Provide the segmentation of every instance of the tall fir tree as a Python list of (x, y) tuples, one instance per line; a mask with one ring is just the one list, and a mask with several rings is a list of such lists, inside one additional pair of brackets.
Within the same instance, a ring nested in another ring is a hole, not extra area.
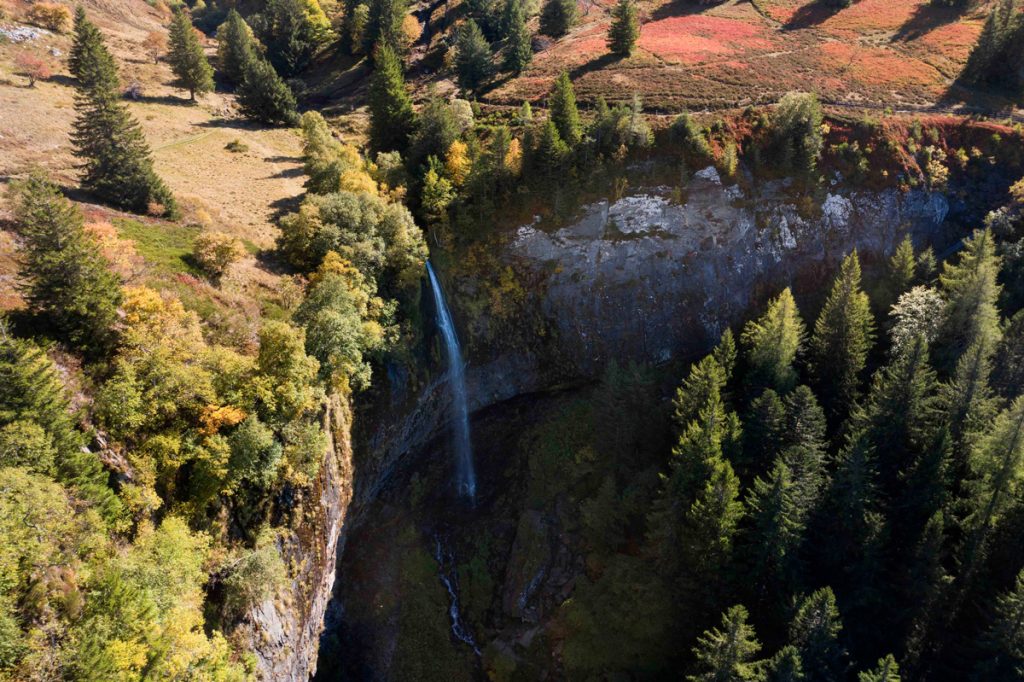
[(936, 352), (937, 361), (942, 368), (952, 370), (958, 359), (968, 347), (976, 343), (984, 343), (990, 348), (994, 347), (1000, 338), (999, 314), (996, 304), (1002, 288), (997, 280), (1000, 267), (994, 236), (990, 230), (976, 230), (965, 242), (958, 262), (945, 261), (940, 278), (941, 286), (947, 300), (946, 313), (939, 335)]
[(40, 175), (35, 174), (16, 190), (15, 212), (18, 233), (24, 243), (19, 265), (27, 301), (33, 310), (45, 316), (68, 342), (77, 348), (96, 354), (110, 349), (113, 343), (120, 295), (119, 281), (109, 269), (98, 248), (84, 232), (82, 213), (61, 194), (59, 189)]
[(899, 667), (895, 659), (891, 653), (879, 660), (874, 669), (858, 673), (858, 682), (901, 682), (901, 677), (899, 673)]
[(629, 57), (634, 51), (639, 34), (639, 29), (636, 6), (633, 0), (618, 0), (611, 12), (612, 22), (608, 30), (607, 45), (610, 52), (618, 57)]
[(771, 388), (783, 395), (794, 387), (797, 377), (794, 362), (803, 342), (805, 333), (804, 326), (790, 289), (786, 288), (774, 299), (770, 301), (766, 313), (759, 319), (748, 322), (740, 339), (745, 348), (745, 357), (748, 370), (747, 384), (751, 391), (751, 395), (758, 395), (763, 388)]
[(979, 648), (984, 655), (976, 665), (971, 678), (973, 682), (980, 682), (988, 680), (1005, 680), (1018, 679), (1024, 669), (1024, 569), (1017, 576), (1012, 588), (997, 598), (991, 623), (981, 639)]
[(903, 294), (910, 290), (917, 282), (917, 262), (912, 240), (908, 234), (898, 245), (888, 262), (886, 301), (890, 307)]
[(492, 67), (491, 61), (492, 57), (490, 46), (479, 27), (473, 19), (469, 19), (459, 28), (456, 46), (456, 70), (460, 87), (467, 92), (475, 92), (490, 79)]
[(816, 382), (817, 394), (828, 413), (838, 418), (842, 418), (845, 409), (857, 399), (874, 334), (874, 323), (867, 294), (861, 288), (861, 270), (858, 256), (855, 250), (843, 260), (840, 271), (816, 322), (809, 344), (810, 365)]
[(687, 682), (736, 682), (755, 681), (760, 678), (760, 670), (755, 658), (761, 647), (753, 628), (747, 621), (749, 616), (746, 608), (741, 605), (730, 607), (723, 615), (720, 627), (712, 628), (699, 637), (693, 652), (696, 661), (694, 673), (687, 676)]
[(786, 445), (786, 409), (782, 400), (774, 390), (766, 389), (762, 394), (753, 400), (743, 416), (743, 440), (742, 457), (734, 463), (741, 478), (748, 483), (755, 476), (765, 473), (773, 464), (776, 458)]
[(235, 9), (231, 9), (226, 19), (217, 30), (218, 48), (218, 64), (220, 71), (226, 80), (235, 85), (239, 85), (243, 81), (246, 66), (255, 56), (252, 32), (240, 14)]
[(1021, 394), (1024, 389), (1024, 308), (1015, 314), (1006, 324), (1003, 336), (995, 356), (992, 377), (992, 384), (1001, 397), (1011, 400)]
[(516, 74), (521, 73), (529, 64), (532, 59), (532, 39), (526, 25), (526, 13), (524, 0), (507, 0), (507, 7), (509, 7), (509, 22), (505, 47), (504, 68)]
[(567, 72), (563, 71), (555, 81), (554, 88), (549, 98), (549, 104), (550, 118), (553, 122), (561, 139), (570, 149), (578, 143), (582, 136), (582, 127), (576, 102), (574, 88)]
[(72, 50), (71, 67), (78, 80), (75, 101), (76, 116), (72, 138), (75, 155), (83, 160), (82, 188), (101, 199), (117, 206), (139, 212), (158, 210), (168, 218), (177, 215), (177, 207), (172, 195), (155, 172), (149, 147), (139, 125), (120, 99), (116, 66), (96, 27), (81, 12), (77, 15), (75, 44)]
[(822, 682), (841, 682), (846, 679), (849, 665), (847, 653), (839, 638), (843, 628), (835, 596), (831, 588), (824, 587), (803, 598), (799, 603), (789, 628), (790, 641), (797, 649), (807, 679)]
[(578, 16), (576, 0), (545, 0), (540, 17), (540, 33), (555, 38), (559, 38), (567, 34), (577, 21)]
[(749, 529), (746, 535), (743, 550), (750, 568), (748, 588), (756, 601), (769, 616), (783, 612), (786, 600), (799, 583), (801, 570), (798, 552), (806, 525), (807, 510), (799, 507), (800, 499), (787, 465), (780, 458), (765, 478), (756, 478), (748, 493), (746, 504), (749, 516)]
[(367, 54), (373, 54), (377, 46), (387, 45), (397, 53), (402, 54), (407, 44), (402, 33), (402, 25), (408, 9), (408, 0), (369, 0), (369, 10), (366, 24), (363, 34), (363, 51)]
[(189, 91), (191, 101), (195, 101), (196, 96), (213, 91), (213, 70), (206, 57), (196, 31), (189, 16), (183, 8), (179, 8), (174, 13), (169, 32), (169, 51), (168, 58), (178, 86)]
[(768, 660), (764, 668), (763, 682), (806, 682), (809, 678), (805, 675), (801, 658), (796, 647), (789, 645), (779, 650), (772, 658)]
[(409, 139), (415, 125), (415, 115), (403, 74), (401, 60), (392, 48), (385, 43), (378, 46), (374, 60), (375, 71), (371, 80), (369, 98), (370, 123), (369, 140), (371, 149), (377, 152), (398, 150), (404, 152), (409, 143)]
[(295, 98), (290, 89), (277, 73), (271, 63), (266, 60), (257, 58), (251, 60), (246, 66), (242, 83), (237, 91), (237, 101), (242, 114), (249, 119), (272, 125), (295, 125), (298, 121)]

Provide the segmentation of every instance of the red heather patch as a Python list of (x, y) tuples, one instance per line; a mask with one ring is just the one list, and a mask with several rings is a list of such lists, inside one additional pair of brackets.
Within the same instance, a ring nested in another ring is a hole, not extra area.
[(938, 52), (949, 58), (964, 62), (976, 42), (982, 27), (979, 22), (956, 22), (939, 27), (923, 36), (915, 42), (927, 46), (929, 50)]
[(747, 50), (770, 49), (773, 43), (763, 36), (763, 27), (736, 20), (703, 15), (689, 15), (678, 17), (671, 17), (642, 25), (639, 44), (642, 48), (665, 59), (687, 63), (698, 63), (710, 57), (733, 54)]
[(896, 31), (914, 16), (919, 5), (927, 4), (927, 0), (860, 0), (849, 7), (838, 11), (826, 20), (822, 25), (828, 31), (837, 33), (850, 32), (859, 34), (883, 31)]
[(927, 85), (935, 82), (939, 74), (930, 66), (922, 62), (884, 47), (860, 47), (838, 42), (822, 44), (820, 61), (826, 70), (843, 70), (859, 82), (870, 85), (891, 85), (906, 84)]

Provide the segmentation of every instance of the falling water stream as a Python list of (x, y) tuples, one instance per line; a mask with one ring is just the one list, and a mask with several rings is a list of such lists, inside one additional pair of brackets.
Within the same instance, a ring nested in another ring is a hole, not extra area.
[(451, 395), (452, 415), (453, 446), (455, 458), (456, 487), (459, 493), (471, 502), (475, 501), (476, 489), (476, 479), (470, 435), (465, 379), (464, 364), (458, 339), (451, 314), (447, 305), (444, 293), (429, 259), (426, 264), (438, 318), (438, 324), (443, 337), (448, 363), (448, 388)]

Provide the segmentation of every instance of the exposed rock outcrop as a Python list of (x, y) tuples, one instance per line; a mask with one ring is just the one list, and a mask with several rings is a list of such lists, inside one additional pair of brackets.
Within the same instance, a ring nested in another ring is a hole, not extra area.
[(271, 598), (256, 606), (240, 627), (241, 634), (248, 639), (257, 658), (257, 668), (264, 680), (279, 682), (304, 682), (315, 673), (320, 636), (323, 630), (325, 613), (332, 596), (337, 558), (343, 549), (348, 508), (352, 497), (352, 451), (350, 434), (351, 414), (346, 400), (337, 396), (328, 401), (324, 417), (324, 428), (329, 440), (318, 477), (308, 494), (295, 509), (301, 515), (293, 525), (296, 529), (283, 539), (281, 550), (287, 564), (296, 567), (288, 583)]

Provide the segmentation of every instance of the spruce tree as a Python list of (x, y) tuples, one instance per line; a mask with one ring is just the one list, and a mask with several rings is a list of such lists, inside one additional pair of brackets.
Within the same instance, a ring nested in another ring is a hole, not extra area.
[(946, 315), (939, 333), (936, 353), (937, 363), (950, 371), (964, 351), (974, 343), (985, 343), (990, 349), (1000, 340), (999, 314), (996, 304), (1002, 288), (997, 280), (1000, 266), (1000, 258), (997, 254), (995, 240), (990, 230), (976, 230), (964, 243), (964, 247), (958, 262), (945, 261), (940, 278), (940, 283), (947, 300)]
[(996, 354), (992, 373), (994, 386), (1001, 396), (1008, 399), (1012, 399), (1024, 392), (1024, 310), (1019, 310), (1008, 322)]
[(694, 420), (698, 418), (700, 411), (712, 400), (718, 400), (723, 393), (726, 385), (727, 375), (715, 355), (711, 354), (691, 366), (689, 373), (676, 393), (673, 403), (674, 419), (681, 432)]
[(811, 679), (805, 675), (801, 658), (796, 647), (789, 645), (779, 650), (766, 664), (764, 672), (763, 682), (804, 682)]
[(549, 100), (550, 119), (554, 124), (562, 141), (571, 149), (579, 142), (582, 136), (582, 129), (574, 91), (572, 83), (567, 72), (563, 71), (555, 81), (554, 88)]
[(288, 86), (278, 75), (274, 68), (268, 61), (256, 58), (251, 60), (246, 67), (242, 83), (237, 91), (238, 105), (243, 115), (250, 119), (271, 125), (296, 125), (298, 121), (295, 98)]
[(636, 5), (633, 0), (618, 0), (612, 11), (612, 22), (609, 28), (607, 40), (607, 45), (610, 52), (620, 57), (629, 57), (634, 51), (639, 34), (639, 30)]
[(533, 159), (539, 173), (546, 182), (562, 170), (569, 153), (569, 149), (561, 137), (554, 122), (549, 118), (542, 127), (540, 138)]
[(1004, 680), (1017, 679), (1024, 670), (1024, 570), (1017, 575), (1013, 588), (997, 598), (992, 621), (982, 638), (980, 648), (985, 657), (976, 665), (972, 679), (980, 682), (984, 680)]
[(17, 189), (15, 212), (18, 233), (24, 242), (19, 265), (25, 296), (30, 307), (47, 318), (65, 339), (75, 347), (96, 354), (109, 349), (112, 344), (120, 299), (119, 281), (108, 268), (97, 247), (84, 232), (82, 212), (61, 194), (58, 188), (37, 173)]
[(798, 507), (800, 501), (788, 467), (782, 460), (777, 460), (768, 477), (755, 479), (746, 501), (750, 524), (744, 549), (750, 569), (748, 586), (760, 604), (766, 607), (768, 614), (779, 613), (786, 598), (797, 584), (800, 569), (797, 553), (805, 529), (807, 510)]
[(748, 611), (740, 604), (728, 609), (722, 616), (721, 626), (706, 631), (699, 638), (693, 652), (696, 661), (694, 674), (687, 675), (688, 682), (736, 682), (759, 680), (759, 667), (754, 659), (761, 648), (752, 626), (748, 624)]
[(393, 49), (385, 43), (378, 47), (374, 59), (375, 70), (371, 81), (369, 95), (370, 128), (369, 135), (370, 148), (377, 152), (398, 150), (404, 152), (407, 146), (415, 124), (415, 114), (403, 75), (401, 61)]
[(797, 649), (807, 679), (823, 682), (840, 682), (846, 679), (846, 672), (849, 666), (846, 651), (839, 638), (843, 628), (835, 596), (831, 588), (824, 587), (803, 598), (800, 602), (789, 628), (790, 641)]
[(899, 244), (890, 258), (888, 263), (887, 284), (887, 299), (890, 306), (903, 294), (910, 290), (917, 282), (917, 262), (912, 241), (908, 234)]
[(987, 428), (998, 409), (998, 403), (989, 385), (989, 379), (992, 371), (991, 352), (986, 346), (985, 340), (974, 344), (965, 351), (958, 362), (950, 382), (942, 386), (940, 393), (940, 406), (946, 417), (945, 421), (958, 467), (954, 475), (955, 480), (960, 480), (965, 472), (966, 456), (972, 439)]
[(563, 37), (577, 21), (577, 13), (576, 0), (545, 0), (540, 17), (540, 33), (555, 38)]
[(868, 355), (872, 345), (874, 326), (868, 296), (861, 290), (861, 271), (857, 252), (853, 251), (843, 262), (838, 276), (816, 322), (809, 344), (810, 364), (817, 386), (817, 393), (827, 411), (840, 418), (857, 397)]
[(804, 326), (790, 289), (786, 288), (774, 299), (770, 301), (766, 312), (760, 319), (748, 322), (740, 339), (745, 348), (745, 357), (748, 368), (747, 385), (755, 396), (759, 389), (771, 388), (784, 395), (794, 386), (797, 377), (794, 361), (804, 339)]
[(174, 14), (169, 31), (169, 49), (168, 60), (177, 79), (176, 84), (190, 92), (190, 101), (194, 101), (197, 94), (201, 95), (213, 90), (213, 70), (208, 62), (196, 32), (189, 17), (183, 8), (179, 8)]
[(879, 660), (875, 668), (858, 673), (858, 682), (901, 682), (898, 665), (892, 654), (888, 655)]
[(75, 45), (72, 51), (72, 69), (78, 79), (78, 86), (75, 96), (76, 118), (72, 135), (75, 155), (84, 160), (81, 187), (108, 203), (138, 212), (149, 211), (159, 208), (166, 217), (174, 217), (178, 211), (171, 193), (155, 173), (149, 148), (141, 129), (122, 102), (118, 91), (116, 66), (97, 29), (80, 12), (77, 17)]
[(526, 25), (526, 15), (524, 0), (507, 0), (507, 4), (510, 8), (510, 13), (508, 31), (505, 48), (504, 68), (518, 75), (526, 68), (532, 59), (532, 39)]
[(363, 49), (366, 54), (373, 54), (377, 46), (387, 45), (397, 53), (401, 54), (406, 46), (406, 42), (402, 35), (402, 24), (408, 9), (408, 0), (370, 0), (367, 22), (363, 34)]
[(218, 65), (222, 74), (228, 81), (237, 86), (243, 81), (246, 66), (255, 57), (252, 33), (245, 21), (235, 9), (231, 9), (226, 19), (217, 30), (218, 46)]
[(771, 467), (776, 457), (785, 446), (786, 426), (786, 409), (782, 400), (774, 390), (766, 389), (762, 394), (753, 400), (743, 419), (744, 428), (743, 435), (743, 456), (741, 461), (736, 462), (738, 472), (745, 481), (749, 481), (756, 475), (760, 475)]
[(456, 69), (460, 87), (467, 92), (475, 92), (490, 78), (491, 70), (491, 51), (490, 46), (479, 27), (473, 19), (469, 19), (459, 29), (456, 47)]

